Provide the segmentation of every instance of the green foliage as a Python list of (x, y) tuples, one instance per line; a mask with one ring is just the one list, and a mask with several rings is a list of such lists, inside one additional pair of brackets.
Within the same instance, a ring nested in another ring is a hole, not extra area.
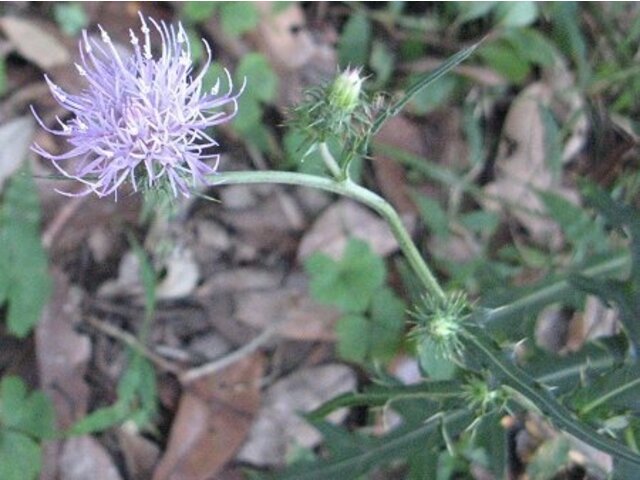
[(219, 2), (199, 1), (188, 1), (184, 3), (181, 11), (183, 16), (187, 21), (195, 23), (203, 22), (211, 18), (216, 11), (220, 6)]
[(580, 260), (588, 253), (601, 252), (605, 251), (608, 244), (608, 238), (600, 222), (595, 221), (587, 211), (559, 195), (551, 192), (538, 192), (550, 217), (562, 227), (562, 231), (566, 239), (573, 248), (575, 258)]
[[(453, 94), (459, 84), (456, 78), (450, 77), (446, 77), (433, 84), (430, 88), (421, 90), (412, 99), (409, 105), (410, 111), (415, 114), (424, 115), (434, 110), (447, 103)], [(413, 82), (417, 76), (409, 77), (409, 83)]]
[(635, 354), (640, 343), (640, 325), (637, 320), (640, 316), (640, 263), (640, 215), (636, 209), (629, 205), (624, 205), (611, 199), (607, 193), (595, 186), (588, 186), (585, 190), (585, 196), (588, 203), (597, 208), (610, 224), (616, 228), (628, 232), (630, 237), (631, 263), (631, 271), (627, 279), (623, 280), (613, 279), (598, 279), (580, 275), (573, 276), (572, 281), (579, 289), (597, 295), (607, 303), (614, 303), (619, 308), (620, 320), (630, 340), (632, 353)]
[(305, 132), (292, 128), (285, 133), (283, 140), (283, 144), (286, 156), (286, 162), (284, 167), (294, 169), (303, 173), (321, 175), (325, 173), (325, 166), (319, 151), (315, 148), (310, 149)]
[(247, 87), (238, 102), (238, 111), (232, 122), (233, 127), (251, 143), (264, 151), (270, 150), (268, 129), (262, 124), (264, 105), (275, 100), (277, 94), (278, 80), (267, 59), (260, 53), (250, 53), (242, 57), (235, 71), (236, 83), (241, 84), (246, 81)]
[(6, 324), (10, 333), (21, 338), (27, 336), (38, 322), (43, 308), (50, 294), (51, 284), (47, 269), (47, 259), (40, 240), (40, 213), (39, 200), (33, 180), (28, 169), (24, 168), (13, 176), (6, 187), (0, 208), (0, 305), (8, 304)]
[(375, 292), (383, 285), (386, 274), (386, 270), (383, 260), (371, 251), (368, 245), (363, 241), (351, 239), (347, 245), (342, 259), (337, 261), (321, 253), (315, 253), (306, 260), (305, 268), (310, 277), (310, 291), (314, 298), (323, 303), (334, 306), (345, 312), (354, 313), (363, 313), (369, 305)]
[(527, 467), (527, 475), (532, 480), (546, 480), (553, 477), (569, 464), (569, 457), (570, 443), (564, 436), (560, 436), (547, 441), (542, 445), (538, 449)]
[[(357, 433), (352, 433), (324, 422), (312, 421), (314, 427), (322, 433), (327, 441), (327, 445), (330, 450), (330, 457), (327, 459), (295, 464), (282, 473), (271, 478), (282, 480), (294, 479), (299, 480), (324, 480), (330, 478), (338, 478), (346, 480), (358, 478), (374, 467), (386, 465), (394, 460), (413, 455), (420, 456), (434, 448), (442, 449), (442, 443), (438, 435), (434, 435), (444, 423), (451, 436), (459, 434), (469, 423), (471, 415), (465, 410), (453, 410), (443, 416), (423, 417), (423, 422), (411, 421), (385, 435), (378, 437), (366, 437)], [(423, 401), (423, 412), (428, 412)]]
[(78, 435), (102, 431), (130, 420), (134, 422), (141, 427), (146, 427), (153, 418), (157, 410), (157, 388), (153, 366), (141, 354), (131, 351), (129, 364), (118, 384), (117, 392), (118, 396), (116, 403), (110, 406), (97, 409), (76, 423), (71, 429), (71, 433)]
[(384, 286), (386, 268), (383, 260), (372, 252), (366, 243), (352, 238), (347, 245), (342, 259), (336, 261), (321, 253), (316, 253), (309, 257), (305, 263), (305, 268), (310, 277), (310, 292), (317, 301), (336, 307), (346, 314), (339, 321), (336, 328), (338, 339), (337, 349), (340, 356), (346, 360), (362, 363), (373, 360), (385, 362), (391, 359), (399, 347), (404, 331), (405, 303), (390, 289)]
[(232, 1), (228, 2), (222, 2), (219, 7), (220, 13), (220, 20), (223, 32), (232, 37), (237, 37), (256, 28), (259, 20), (259, 14), (255, 5), (250, 2), (239, 2)]
[(88, 26), (88, 18), (83, 6), (79, 3), (75, 2), (60, 2), (53, 5), (54, 17), (57, 23), (65, 34), (69, 36), (75, 36)]
[(220, 17), (220, 24), (224, 33), (232, 37), (237, 37), (256, 28), (259, 20), (259, 14), (256, 6), (249, 2), (226, 2), (188, 1), (183, 4), (181, 12), (183, 17), (187, 23), (204, 23), (218, 13)]
[(368, 61), (371, 41), (372, 28), (369, 20), (364, 13), (354, 13), (346, 23), (342, 31), (338, 44), (338, 53), (339, 63), (343, 69), (349, 66), (356, 67), (366, 65)]
[(31, 480), (36, 478), (41, 468), (41, 446), (39, 442), (52, 437), (54, 433), (54, 411), (50, 400), (41, 392), (35, 392), (28, 394), (26, 387), (22, 380), (17, 377), (4, 377), (0, 383), (0, 478), (10, 480)]
[(535, 2), (529, 1), (509, 2), (496, 2), (494, 13), (495, 14), (496, 22), (501, 26), (507, 28), (529, 26), (537, 20), (538, 14), (538, 6)]
[(247, 97), (257, 101), (266, 102), (270, 102), (274, 100), (277, 93), (278, 79), (265, 56), (258, 53), (250, 53), (242, 57), (242, 58), (236, 69), (236, 76), (240, 81), (246, 78), (248, 83), (253, 88), (249, 88), (243, 93), (243, 97)]
[(370, 66), (375, 74), (375, 80), (373, 84), (373, 88), (378, 89), (382, 88), (392, 77), (394, 66), (394, 57), (388, 46), (384, 43), (380, 41), (374, 41), (370, 57)]
[(348, 314), (341, 318), (336, 327), (336, 333), (338, 337), (337, 351), (343, 359), (359, 363), (364, 363), (369, 360), (388, 361), (395, 355), (403, 336), (404, 328), (404, 314), (405, 306), (403, 301), (397, 297), (393, 291), (387, 288), (380, 288), (372, 298), (369, 310), (366, 315), (362, 314)]
[(0, 96), (4, 95), (8, 89), (8, 82), (6, 64), (5, 58), (0, 56)]
[[(146, 427), (157, 413), (158, 404), (155, 372), (152, 364), (138, 350), (130, 349), (128, 364), (118, 384), (117, 391), (117, 401), (112, 405), (98, 409), (85, 417), (74, 425), (71, 430), (73, 434), (84, 434), (102, 431), (118, 424), (131, 420), (141, 427)], [(140, 275), (145, 294), (145, 312), (138, 336), (142, 343), (146, 343), (150, 326), (156, 308), (156, 287), (157, 279), (156, 274), (144, 252), (132, 235), (129, 240), (140, 263)]]

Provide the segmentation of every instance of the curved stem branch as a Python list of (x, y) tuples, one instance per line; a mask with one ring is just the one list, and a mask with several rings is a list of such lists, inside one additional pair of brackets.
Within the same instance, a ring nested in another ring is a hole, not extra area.
[(429, 293), (444, 300), (445, 294), (435, 277), (425, 262), (410, 236), (397, 212), (387, 201), (373, 192), (356, 184), (348, 179), (337, 181), (317, 176), (292, 172), (276, 171), (245, 171), (241, 172), (226, 172), (216, 175), (218, 185), (272, 183), (294, 185), (318, 189), (334, 193), (354, 199), (370, 207), (387, 221), (402, 251), (413, 269)]
[(339, 180), (344, 177), (343, 173), (339, 165), (336, 161), (334, 157), (331, 153), (326, 142), (321, 142), (319, 146), (320, 153), (324, 163), (334, 178)]

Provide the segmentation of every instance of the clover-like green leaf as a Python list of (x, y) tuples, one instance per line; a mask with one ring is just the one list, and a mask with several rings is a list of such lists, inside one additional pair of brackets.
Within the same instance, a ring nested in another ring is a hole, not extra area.
[(334, 306), (345, 312), (354, 313), (364, 312), (368, 306), (375, 291), (383, 284), (386, 274), (385, 262), (372, 251), (366, 243), (360, 240), (351, 239), (347, 245), (342, 260), (336, 261), (322, 253), (316, 253), (309, 257), (305, 263), (305, 268), (310, 277), (310, 290), (313, 297), (319, 302)]

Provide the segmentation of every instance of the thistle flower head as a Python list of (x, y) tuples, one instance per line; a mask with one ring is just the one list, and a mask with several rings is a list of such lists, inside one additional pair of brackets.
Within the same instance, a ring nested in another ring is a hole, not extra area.
[(331, 86), (329, 92), (329, 103), (341, 111), (346, 115), (350, 114), (357, 108), (364, 80), (360, 75), (360, 69), (351, 69), (349, 68), (338, 75)]
[[(31, 149), (51, 162), (64, 176), (81, 182), (88, 188), (73, 196), (94, 193), (101, 197), (113, 194), (117, 197), (118, 189), (128, 182), (136, 192), (139, 188), (167, 188), (175, 196), (188, 196), (193, 186), (211, 183), (207, 176), (215, 172), (220, 156), (210, 150), (218, 145), (206, 129), (232, 119), (237, 109), (237, 99), (241, 92), (234, 94), (230, 76), (227, 71), (229, 90), (219, 93), (219, 83), (209, 91), (203, 91), (203, 78), (211, 62), (211, 50), (203, 39), (208, 59), (199, 72), (194, 72), (189, 41), (182, 26), (171, 26), (140, 14), (141, 38), (130, 29), (131, 53), (127, 55), (114, 45), (107, 32), (100, 27), (101, 40), (89, 37), (85, 30), (80, 45), (80, 63), (76, 65), (78, 73), (85, 81), (85, 88), (77, 95), (69, 94), (45, 76), (54, 100), (75, 116), (67, 122), (57, 118), (60, 129), (49, 129), (32, 108), (35, 117), (43, 128), (53, 134), (65, 137), (71, 148), (65, 153), (56, 156), (35, 143)], [(160, 34), (162, 44), (159, 56), (152, 53), (151, 34)], [(76, 159), (72, 173), (63, 163)]]

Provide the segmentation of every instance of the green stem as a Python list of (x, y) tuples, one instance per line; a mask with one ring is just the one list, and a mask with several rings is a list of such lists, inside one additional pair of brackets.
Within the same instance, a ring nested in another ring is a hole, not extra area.
[(400, 247), (407, 260), (429, 293), (443, 300), (446, 296), (444, 292), (419, 252), (396, 210), (383, 198), (371, 191), (360, 186), (348, 179), (339, 182), (332, 179), (311, 175), (292, 172), (276, 171), (244, 171), (242, 172), (225, 172), (214, 177), (219, 185), (244, 184), (258, 184), (265, 183), (294, 185), (322, 190), (338, 194), (358, 201), (366, 205), (375, 211), (386, 220)]
[(319, 148), (321, 156), (325, 165), (336, 180), (340, 180), (344, 178), (343, 172), (333, 156), (330, 151), (327, 144), (323, 142), (319, 144)]

